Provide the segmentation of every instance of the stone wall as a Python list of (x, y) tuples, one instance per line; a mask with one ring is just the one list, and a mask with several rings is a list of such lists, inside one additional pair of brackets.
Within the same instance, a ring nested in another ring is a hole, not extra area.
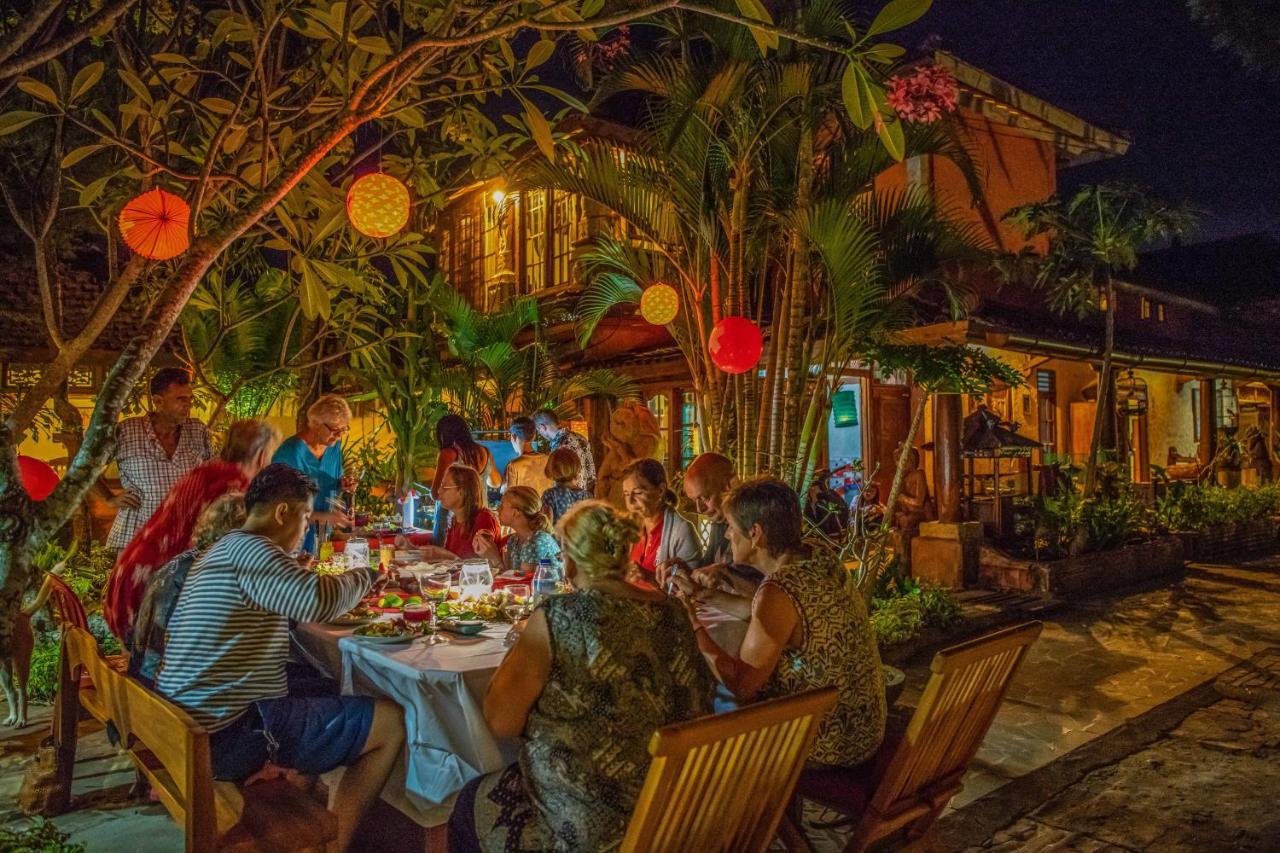
[(980, 569), (980, 579), (983, 586), (1051, 594), (1063, 597), (1082, 596), (1146, 581), (1181, 571), (1184, 566), (1182, 541), (1174, 537), (1163, 537), (1111, 550), (1091, 553), (1081, 556), (1049, 561), (1017, 561), (1005, 558), (996, 563), (984, 562)]
[(1193, 532), (1182, 532), (1173, 534), (1183, 543), (1185, 561), (1190, 562), (1216, 561), (1273, 550), (1280, 544), (1280, 526), (1275, 519), (1257, 519), (1247, 522), (1217, 526), (1206, 530)]

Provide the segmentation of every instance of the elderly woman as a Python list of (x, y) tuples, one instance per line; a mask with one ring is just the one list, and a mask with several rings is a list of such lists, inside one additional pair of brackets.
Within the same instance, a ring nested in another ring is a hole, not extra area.
[(442, 546), (427, 546), (421, 550), (426, 560), (452, 560), (456, 558), (468, 559), (478, 556), (474, 546), (478, 534), (484, 533), (495, 540), (499, 532), (499, 525), (493, 513), (484, 506), (484, 487), (478, 472), (466, 464), (454, 462), (443, 474), (437, 494), (440, 505), (451, 514)]
[(682, 573), (673, 578), (687, 599), (713, 600), (717, 607), (751, 617), (746, 635), (736, 655), (719, 647), (710, 637), (692, 605), (689, 610), (699, 647), (720, 679), (740, 701), (776, 697), (832, 685), (838, 691), (837, 705), (820, 726), (810, 761), (818, 765), (855, 766), (873, 758), (883, 738), (887, 711), (882, 666), (865, 602), (834, 553), (806, 548), (802, 541), (802, 513), (797, 493), (779, 480), (757, 480), (737, 487), (725, 501), (727, 532), (734, 562), (753, 565), (765, 576), (750, 600), (717, 591), (697, 587)]
[(450, 823), (449, 849), (456, 851), (550, 850), (581, 851), (615, 849), (621, 841), (650, 763), (646, 747), (655, 729), (711, 712), (713, 683), (678, 604), (656, 590), (627, 583), (630, 546), (640, 538), (639, 524), (600, 500), (577, 503), (559, 523), (566, 573), (576, 591), (549, 597), (541, 603), (491, 681), (484, 703), (484, 715), (495, 736), (526, 737), (517, 764), (471, 782), (459, 795)]
[(279, 431), (265, 421), (246, 419), (232, 423), (219, 458), (202, 464), (186, 474), (170, 491), (164, 501), (119, 556), (109, 575), (103, 598), (103, 614), (111, 630), (128, 645), (137, 611), (150, 575), (190, 547), (198, 517), (214, 500), (230, 492), (242, 492), (255, 475), (269, 463), (280, 439)]
[(643, 535), (633, 548), (631, 556), (633, 563), (647, 579), (653, 579), (656, 569), (672, 560), (688, 564), (696, 563), (701, 553), (701, 545), (690, 523), (675, 511), (676, 496), (668, 487), (665, 469), (659, 461), (645, 458), (633, 462), (622, 471), (623, 497), (627, 508), (642, 521)]
[(504, 527), (513, 530), (504, 543), (499, 543), (491, 531), (482, 531), (476, 534), (473, 543), (474, 551), (499, 570), (522, 574), (532, 574), (542, 559), (548, 559), (558, 566), (561, 561), (561, 550), (554, 537), (550, 521), (544, 513), (538, 493), (530, 486), (513, 486), (504, 495), (498, 509), (498, 521)]
[(318, 550), (316, 528), (321, 525), (336, 527), (349, 525), (351, 521), (347, 514), (330, 506), (333, 500), (345, 487), (341, 441), (350, 429), (351, 411), (346, 401), (337, 394), (326, 394), (317, 399), (307, 410), (305, 426), (295, 435), (282, 442), (271, 461), (285, 464), (309, 476), (318, 486), (310, 519), (312, 523), (303, 544), (303, 550), (315, 555)]

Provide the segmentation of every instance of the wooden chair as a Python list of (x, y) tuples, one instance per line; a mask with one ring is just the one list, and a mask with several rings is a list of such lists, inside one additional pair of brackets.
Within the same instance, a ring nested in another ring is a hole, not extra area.
[(1008, 628), (940, 651), (932, 660), (932, 674), (903, 735), (887, 737), (880, 754), (870, 767), (804, 772), (798, 782), (796, 795), (850, 818), (849, 824), (856, 824), (845, 852), (861, 851), (905, 829), (908, 840), (919, 840), (962, 787), (962, 781), (997, 712), (1005, 694), (1028, 649), (1043, 630), (1040, 621)]
[(753, 705), (741, 710), (666, 727), (655, 733), (649, 747), (653, 759), (622, 845), (623, 853), (647, 853), (651, 851), (733, 851), (737, 853), (766, 850), (772, 841), (798, 775), (816, 736), (818, 725), (836, 702), (836, 690), (828, 688)]
[[(84, 630), (67, 624), (63, 633), (59, 690), (55, 708), (53, 731), (60, 796), (69, 797), (74, 767), (80, 706), (116, 732), (124, 749), (172, 817), (185, 828), (187, 853), (221, 850), (230, 851), (336, 850), (337, 819), (311, 793), (283, 779), (254, 785), (246, 799), (234, 784), (213, 782), (208, 732), (182, 709), (114, 669), (100, 653), (95, 639)], [(54, 811), (65, 810), (70, 802), (54, 803)], [(80, 676), (81, 672), (91, 677), (87, 683)]]

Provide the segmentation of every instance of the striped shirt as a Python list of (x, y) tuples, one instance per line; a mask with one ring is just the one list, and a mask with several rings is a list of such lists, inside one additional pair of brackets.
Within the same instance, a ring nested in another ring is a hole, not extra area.
[(120, 421), (115, 427), (116, 449), (115, 454), (122, 487), (138, 495), (141, 503), (138, 508), (121, 507), (118, 511), (107, 540), (107, 547), (121, 551), (133, 538), (164, 500), (173, 486), (187, 473), (214, 456), (209, 428), (196, 418), (189, 418), (181, 424), (176, 449), (170, 458), (155, 433), (151, 418), (145, 415)]
[(289, 651), (289, 620), (320, 621), (331, 619), (353, 608), (372, 585), (372, 574), (362, 570), (331, 576), (319, 575), (303, 567), (265, 536), (234, 530), (215, 544), (191, 568), (168, 626), (168, 637), (156, 687), (212, 732), (228, 726), (257, 700), (284, 697), (287, 692), (285, 665)]

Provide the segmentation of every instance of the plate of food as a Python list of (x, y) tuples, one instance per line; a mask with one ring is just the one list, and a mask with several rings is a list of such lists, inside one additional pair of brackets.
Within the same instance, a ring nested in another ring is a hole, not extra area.
[(480, 633), (487, 627), (484, 621), (472, 619), (445, 619), (437, 622), (437, 627), (441, 630), (459, 634), (463, 636), (474, 636)]
[(362, 602), (348, 612), (330, 620), (328, 624), (343, 627), (351, 627), (365, 625), (377, 619), (377, 614), (372, 611), (366, 603)]
[(392, 619), (394, 620), (373, 622), (356, 628), (352, 635), (370, 643), (381, 644), (393, 644), (406, 643), (418, 638), (425, 636), (425, 632), (411, 627), (402, 619)]

